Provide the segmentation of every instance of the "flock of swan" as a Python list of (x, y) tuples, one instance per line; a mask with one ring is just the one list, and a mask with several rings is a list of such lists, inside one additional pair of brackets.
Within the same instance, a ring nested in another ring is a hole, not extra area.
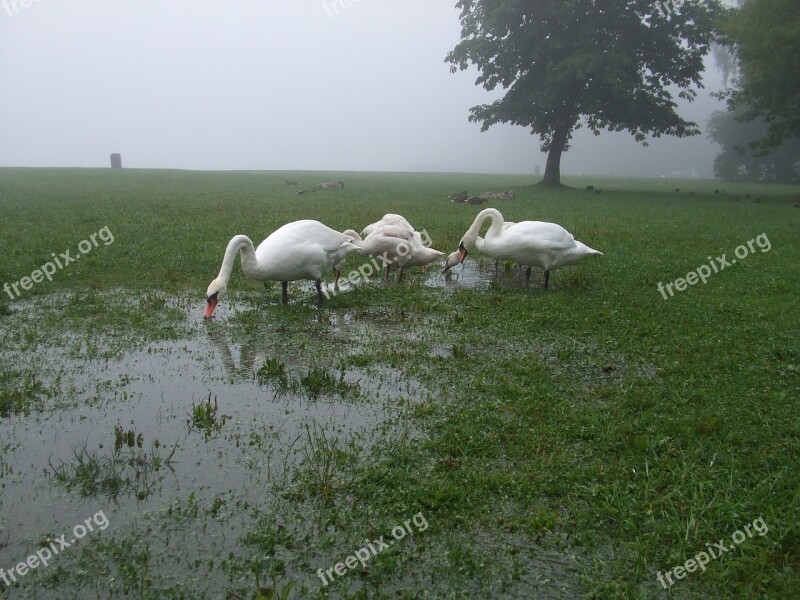
[[(381, 220), (369, 225), (359, 234), (353, 230), (337, 231), (315, 220), (301, 220), (288, 223), (272, 233), (256, 247), (246, 235), (236, 235), (228, 243), (219, 274), (208, 287), (204, 318), (209, 319), (226, 293), (236, 256), (240, 253), (242, 269), (246, 277), (261, 281), (280, 281), (282, 286), (282, 303), (288, 303), (288, 281), (314, 280), (318, 295), (318, 303), (322, 303), (322, 276), (333, 271), (337, 283), (348, 254), (353, 253), (362, 256), (380, 257), (388, 272), (393, 263), (400, 267), (398, 282), (402, 280), (404, 268), (427, 265), (442, 257), (444, 253), (426, 246), (420, 233), (401, 215), (387, 214)], [(550, 271), (576, 263), (587, 256), (604, 254), (576, 240), (571, 233), (558, 224), (538, 221), (506, 222), (499, 210), (488, 208), (479, 213), (460, 241), (458, 249), (447, 257), (444, 264), (444, 272), (463, 262), (473, 246), (496, 260), (511, 260), (526, 268), (526, 286), (529, 282), (532, 266), (544, 270), (544, 288), (548, 288)], [(484, 237), (478, 236), (486, 220), (492, 221)]]

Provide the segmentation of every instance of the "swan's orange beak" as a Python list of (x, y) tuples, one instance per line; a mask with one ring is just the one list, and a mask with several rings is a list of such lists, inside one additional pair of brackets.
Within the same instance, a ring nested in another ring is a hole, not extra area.
[(204, 312), (204, 319), (209, 319), (211, 318), (216, 307), (218, 303), (217, 294), (214, 294), (207, 299), (207, 305)]

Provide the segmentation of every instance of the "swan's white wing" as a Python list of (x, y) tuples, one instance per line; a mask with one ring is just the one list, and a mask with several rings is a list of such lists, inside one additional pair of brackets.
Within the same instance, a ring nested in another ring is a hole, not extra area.
[(316, 221), (310, 220), (302, 220), (287, 224), (275, 231), (258, 246), (256, 253), (259, 269), (263, 270), (269, 275), (269, 279), (288, 281), (303, 279), (319, 279), (357, 247), (348, 241), (348, 237)]

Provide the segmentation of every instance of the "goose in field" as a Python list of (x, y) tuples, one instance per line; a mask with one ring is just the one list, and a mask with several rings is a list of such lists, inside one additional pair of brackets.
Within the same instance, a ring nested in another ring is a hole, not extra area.
[(486, 192), (477, 197), (486, 200), (512, 200), (516, 198), (516, 195), (514, 191), (509, 190), (502, 192)]
[(282, 286), (282, 303), (288, 303), (288, 281), (314, 280), (318, 294), (318, 303), (322, 304), (321, 278), (350, 253), (358, 249), (348, 236), (334, 230), (315, 220), (301, 220), (286, 224), (271, 234), (255, 248), (253, 242), (246, 235), (237, 235), (231, 239), (227, 246), (221, 268), (217, 276), (207, 288), (207, 303), (204, 314), (205, 319), (211, 318), (216, 307), (225, 294), (237, 254), (241, 254), (241, 265), (245, 276), (261, 281), (280, 281)]
[(450, 200), (456, 203), (464, 203), (470, 197), (467, 191), (456, 193), (449, 196)]
[(544, 288), (548, 288), (550, 271), (578, 262), (587, 256), (603, 254), (574, 239), (573, 235), (558, 224), (536, 221), (523, 221), (504, 229), (504, 220), (500, 212), (492, 208), (487, 208), (480, 212), (461, 240), (458, 250), (449, 255), (444, 266), (446, 271), (465, 260), (469, 249), (475, 246), (482, 225), (489, 219), (491, 224), (484, 238), (484, 252), (495, 259), (502, 260), (511, 260), (528, 267), (526, 274), (526, 286), (529, 282), (531, 266), (541, 267), (544, 271)]
[(334, 182), (328, 182), (320, 184), (317, 187), (321, 189), (330, 190), (340, 189), (344, 189), (344, 183), (341, 181)]

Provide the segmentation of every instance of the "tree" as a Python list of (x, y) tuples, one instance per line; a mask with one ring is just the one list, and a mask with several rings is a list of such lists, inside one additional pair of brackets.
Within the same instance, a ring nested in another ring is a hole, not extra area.
[(764, 153), (778, 147), (787, 139), (800, 137), (800, 2), (796, 0), (748, 0), (725, 21), (722, 27), (725, 42), (731, 47), (738, 59), (738, 75), (734, 81), (734, 88), (722, 96), (727, 97), (729, 109), (738, 113), (743, 121), (763, 119), (767, 126), (765, 135), (751, 144), (753, 148)]
[(757, 119), (742, 123), (737, 113), (717, 111), (712, 116), (708, 124), (709, 137), (723, 147), (714, 162), (714, 171), (716, 176), (730, 181), (767, 181), (783, 183), (793, 183), (800, 182), (800, 138), (789, 139), (768, 154), (753, 151), (750, 144), (764, 138), (769, 127), (763, 119)]
[(560, 163), (575, 130), (585, 124), (596, 136), (603, 130), (628, 131), (640, 142), (663, 135), (688, 136), (699, 134), (698, 124), (682, 119), (675, 111), (674, 90), (680, 98), (692, 100), (701, 86), (703, 60), (713, 40), (715, 20), (725, 11), (717, 0), (665, 4), (651, 0), (458, 0), (456, 7), (461, 9), (462, 40), (446, 57), (453, 73), (474, 64), (481, 73), (475, 83), (490, 91), (500, 86), (507, 90), (503, 99), (471, 108), (470, 121), (482, 123), (482, 132), (500, 122), (524, 126), (540, 136), (542, 150), (549, 154), (542, 184), (560, 185)]

